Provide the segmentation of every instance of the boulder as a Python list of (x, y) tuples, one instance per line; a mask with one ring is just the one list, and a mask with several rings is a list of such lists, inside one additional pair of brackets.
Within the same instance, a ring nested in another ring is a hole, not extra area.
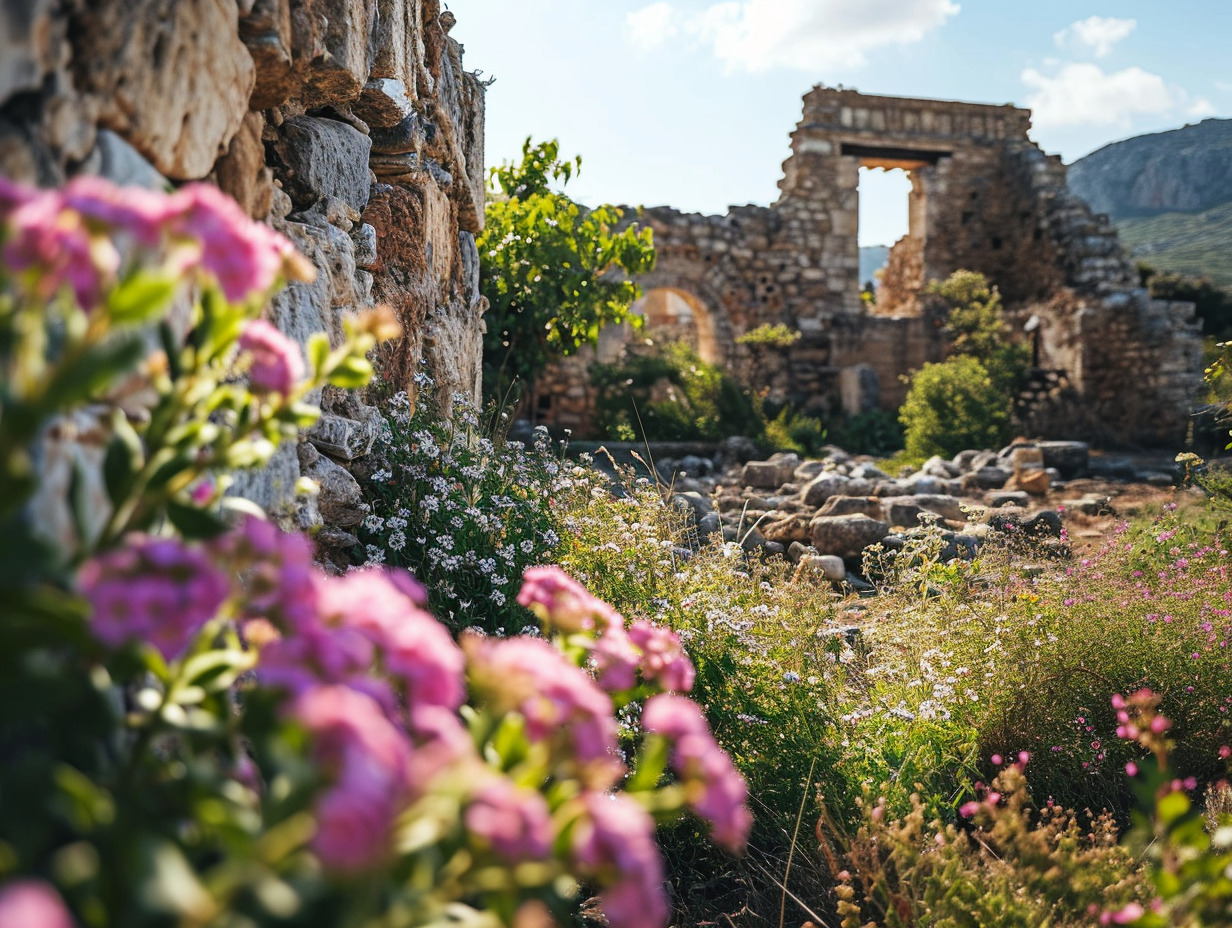
[(1040, 441), (1038, 447), (1042, 453), (1045, 467), (1055, 467), (1066, 480), (1085, 476), (1089, 466), (1089, 447), (1085, 442), (1075, 441)]
[(741, 472), (740, 480), (746, 486), (763, 489), (776, 489), (791, 479), (798, 462), (791, 462), (789, 466), (786, 462), (771, 460), (761, 461), (751, 461), (745, 464)]
[(1016, 491), (1004, 490), (990, 494), (989, 501), (992, 508), (997, 509), (1007, 506), (1015, 506), (1024, 508), (1028, 505), (1029, 499), (1028, 494), (1024, 491)]
[(304, 469), (304, 475), (316, 481), (320, 488), (317, 502), (321, 517), (327, 522), (338, 528), (349, 528), (359, 524), (364, 520), (363, 496), (357, 481), (350, 473), (326, 456), (321, 455)]
[(1002, 489), (1012, 476), (1012, 472), (1005, 468), (991, 465), (979, 468), (975, 473), (976, 484), (983, 489)]
[(810, 481), (804, 488), (802, 492), (802, 498), (804, 505), (808, 508), (816, 508), (820, 507), (833, 496), (844, 495), (847, 482), (845, 478), (833, 473), (822, 473)]
[(967, 516), (963, 509), (964, 503), (956, 497), (939, 494), (915, 494), (906, 496), (886, 498), (884, 502), (892, 523), (910, 526), (918, 524), (917, 518), (902, 522), (895, 517), (895, 507), (902, 507), (901, 512), (906, 515), (911, 509), (933, 513), (948, 521), (964, 522)]
[(336, 459), (348, 461), (368, 455), (380, 432), (381, 424), (380, 414), (375, 408), (369, 407), (372, 414), (362, 421), (337, 415), (323, 414), (308, 431), (307, 437), (318, 449)]
[(1034, 470), (1032, 471), (1025, 471), (1017, 475), (1014, 481), (1019, 489), (1031, 495), (1038, 496), (1043, 496), (1047, 494), (1051, 486), (1051, 480), (1049, 474), (1043, 470)]
[(716, 466), (721, 470), (744, 464), (758, 457), (760, 453), (755, 443), (749, 438), (742, 436), (730, 436), (721, 442), (715, 457)]
[(762, 533), (767, 539), (789, 545), (794, 542), (808, 544), (811, 539), (810, 520), (808, 516), (795, 514), (762, 523), (760, 527)]
[(885, 522), (873, 519), (861, 514), (840, 516), (817, 516), (812, 519), (809, 526), (813, 546), (821, 553), (836, 555), (843, 558), (857, 558), (864, 548), (879, 541), (889, 533), (890, 526)]
[(862, 514), (877, 520), (884, 520), (886, 516), (884, 501), (876, 497), (868, 496), (833, 496), (817, 511), (816, 515), (821, 516)]
[(832, 555), (825, 555), (805, 554), (799, 560), (795, 577), (807, 576), (811, 574), (820, 576), (833, 583), (841, 583), (847, 576), (846, 566), (842, 558)]

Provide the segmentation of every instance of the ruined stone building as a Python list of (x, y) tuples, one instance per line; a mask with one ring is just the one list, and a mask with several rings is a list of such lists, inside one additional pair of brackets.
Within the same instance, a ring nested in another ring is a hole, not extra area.
[[(276, 296), (268, 313), (278, 326), (301, 341), (321, 329), (339, 341), (343, 315), (380, 301), (394, 307), (407, 334), (383, 359), (383, 374), (398, 388), (423, 367), (441, 384), (442, 395), (479, 395), (484, 301), (479, 293), (476, 236), (484, 216), (483, 85), (462, 67), (461, 45), (448, 35), (456, 20), (435, 0), (89, 0), (18, 0), (0, 5), (0, 176), (51, 187), (80, 172), (157, 189), (193, 179), (216, 183), (251, 214), (285, 233), (318, 269), (314, 283), (293, 283)], [(276, 513), (291, 506), (296, 480), (305, 473), (321, 482), (320, 510), (298, 511), (301, 528), (325, 521), (342, 530), (359, 522), (360, 489), (346, 469), (368, 452), (377, 433), (376, 410), (331, 387), (321, 401), (326, 414), (298, 447), (284, 447), (269, 470), (248, 477), (241, 490)], [(339, 547), (355, 541), (340, 531)]]
[[(1183, 437), (1202, 368), (1200, 337), (1192, 305), (1156, 302), (1142, 289), (1107, 217), (1096, 215), (1066, 187), (1066, 169), (1057, 156), (1047, 156), (1028, 138), (1030, 112), (1016, 107), (876, 96), (818, 86), (806, 95), (775, 205), (735, 207), (726, 216), (700, 216), (662, 207), (643, 210), (638, 219), (654, 228), (658, 266), (638, 280), (646, 294), (639, 309), (656, 337), (686, 338), (701, 354), (770, 396), (825, 418), (870, 408), (896, 409), (906, 394), (902, 376), (946, 354), (942, 320), (921, 312), (919, 296), (926, 284), (964, 268), (982, 272), (999, 288), (1016, 328), (1035, 316), (1036, 362), (1058, 388), (1033, 409), (1028, 428), (1057, 437), (1074, 436), (1112, 442), (1173, 442)], [(858, 184), (860, 167), (901, 168), (910, 172), (909, 233), (894, 246), (879, 289), (875, 314), (861, 301), (858, 244)], [(586, 433), (593, 396), (584, 373), (594, 354), (564, 363), (541, 388), (537, 410), (544, 419)], [(766, 323), (783, 323), (801, 335), (789, 349), (742, 345), (737, 337)], [(612, 361), (628, 332), (605, 332), (598, 358)]]

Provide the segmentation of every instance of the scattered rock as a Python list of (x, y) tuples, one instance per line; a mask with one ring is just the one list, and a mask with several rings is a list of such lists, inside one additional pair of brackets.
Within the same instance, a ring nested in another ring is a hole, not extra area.
[(805, 506), (811, 508), (817, 508), (823, 505), (833, 496), (843, 495), (848, 482), (845, 478), (833, 473), (822, 473), (809, 482), (804, 488), (802, 494), (802, 499)]
[(881, 540), (889, 533), (890, 526), (885, 522), (873, 519), (861, 514), (840, 516), (815, 516), (810, 523), (810, 533), (813, 546), (822, 554), (833, 554), (843, 558), (857, 558), (864, 548)]
[(811, 574), (816, 574), (833, 583), (841, 583), (847, 576), (846, 566), (842, 558), (832, 555), (825, 555), (805, 554), (800, 558), (795, 576), (799, 578)]

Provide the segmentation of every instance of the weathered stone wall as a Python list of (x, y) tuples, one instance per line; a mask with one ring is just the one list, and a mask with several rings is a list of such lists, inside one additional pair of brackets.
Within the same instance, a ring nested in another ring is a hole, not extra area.
[[(435, 0), (20, 0), (0, 6), (0, 175), (52, 187), (81, 172), (157, 189), (188, 180), (210, 180), (237, 199), (252, 217), (267, 221), (289, 237), (319, 270), (313, 284), (293, 283), (276, 297), (268, 313), (278, 326), (301, 341), (320, 329), (338, 340), (343, 316), (380, 300), (395, 308), (407, 335), (381, 357), (384, 375), (395, 388), (406, 386), (421, 367), (437, 380), (446, 399), (456, 392), (479, 395), (483, 300), (478, 291), (478, 262), (474, 239), (484, 220), (483, 85), (463, 69), (460, 45), (448, 35), (456, 19)], [(323, 418), (300, 447), (285, 449), (270, 469), (245, 481), (242, 490), (268, 506), (289, 505), (291, 489), (302, 473), (322, 481), (321, 510), (339, 529), (355, 524), (358, 487), (344, 468), (367, 453), (375, 434), (375, 411), (341, 391), (326, 391)], [(317, 520), (312, 510), (298, 514), (304, 523)]]
[[(638, 219), (654, 228), (659, 265), (637, 281), (644, 289), (667, 288), (691, 296), (714, 339), (710, 352), (751, 386), (814, 414), (828, 415), (866, 405), (853, 384), (878, 385), (880, 406), (895, 409), (906, 392), (900, 377), (947, 352), (940, 319), (925, 317), (919, 297), (926, 284), (964, 268), (982, 272), (997, 286), (1017, 324), (1037, 316), (1040, 367), (1064, 372), (1069, 391), (1038, 407), (1029, 425), (1043, 432), (1097, 434), (1110, 441), (1170, 441), (1181, 437), (1201, 372), (1200, 345), (1190, 306), (1156, 304), (1137, 283), (1108, 218), (1094, 215), (1066, 186), (1064, 165), (1029, 141), (1030, 113), (1023, 108), (873, 96), (817, 86), (805, 96), (803, 117), (793, 134), (776, 205), (738, 207), (721, 217), (682, 214), (669, 208), (644, 209)], [(859, 168), (902, 168), (911, 172), (910, 231), (892, 250), (873, 313), (861, 301), (858, 256)], [(586, 428), (585, 391), (574, 381), (585, 362), (575, 362), (546, 381), (563, 398), (538, 409), (548, 419)], [(737, 337), (764, 323), (784, 323), (802, 335), (788, 350), (749, 349)]]

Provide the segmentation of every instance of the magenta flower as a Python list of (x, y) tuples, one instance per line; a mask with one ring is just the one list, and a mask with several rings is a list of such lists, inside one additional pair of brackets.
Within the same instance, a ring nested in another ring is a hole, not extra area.
[(165, 225), (174, 213), (174, 202), (171, 196), (138, 187), (119, 187), (101, 178), (90, 176), (79, 176), (68, 183), (62, 192), (63, 203), (85, 219), (104, 226), (104, 230), (125, 233), (144, 246), (153, 247), (160, 243)]
[(645, 620), (637, 620), (630, 627), (628, 633), (630, 641), (642, 651), (641, 667), (643, 678), (649, 682), (656, 682), (666, 690), (678, 692), (687, 692), (691, 690), (695, 679), (695, 670), (676, 633), (669, 629), (654, 625)]
[(475, 792), (465, 812), (465, 822), (468, 831), (490, 847), (498, 855), (511, 863), (548, 857), (552, 836), (550, 812), (546, 801), (540, 791), (519, 787), (505, 777), (495, 776), (483, 783)]
[(253, 320), (246, 323), (238, 341), (240, 351), (251, 359), (248, 374), (250, 386), (254, 393), (264, 394), (273, 393), (289, 396), (295, 387), (304, 377), (305, 371), (303, 359), (299, 346), (266, 320)]
[(343, 871), (360, 870), (380, 863), (388, 854), (392, 825), (412, 792), (411, 747), (405, 736), (389, 721), (381, 707), (373, 699), (347, 687), (326, 685), (304, 691), (288, 706), (288, 714), (312, 734), (317, 760), (332, 778), (332, 785), (316, 806), (318, 829), (311, 846), (327, 868)]
[(196, 633), (215, 616), (230, 592), (228, 582), (201, 550), (190, 548), (175, 540), (131, 537), (126, 547), (104, 553), (86, 563), (79, 574), (80, 588), (93, 607), (92, 631), (107, 646), (117, 647), (132, 639), (151, 643), (168, 661), (182, 653)]
[(591, 661), (600, 687), (609, 692), (618, 692), (630, 689), (636, 684), (636, 674), (641, 662), (641, 652), (635, 647), (621, 624), (611, 624), (595, 641), (591, 653)]
[(546, 641), (528, 636), (503, 639), (469, 636), (464, 641), (473, 684), (492, 699), (498, 710), (520, 712), (525, 719), (527, 736), (536, 742), (560, 737), (568, 743), (574, 760), (582, 769), (582, 776), (592, 786), (610, 786), (624, 771), (617, 750), (617, 728), (610, 699), (587, 674)]
[(663, 888), (664, 876), (662, 862), (655, 839), (655, 825), (649, 813), (632, 798), (624, 794), (588, 793), (583, 800), (587, 815), (578, 821), (573, 833), (573, 852), (576, 862), (603, 886), (601, 894), (602, 907), (612, 928), (654, 928), (668, 925), (668, 907)]
[(181, 188), (172, 198), (169, 227), (173, 234), (200, 243), (200, 267), (215, 277), (228, 301), (238, 302), (250, 295), (265, 292), (294, 259), (295, 250), (287, 239), (267, 226), (250, 219), (236, 202), (217, 188), (207, 184), (193, 183)]
[(522, 586), (516, 600), (519, 604), (531, 610), (548, 625), (566, 632), (586, 631), (595, 628), (596, 620), (602, 625), (623, 624), (623, 621), (611, 606), (588, 593), (584, 587), (557, 566), (551, 565), (528, 568), (524, 573)]
[(351, 571), (342, 577), (321, 577), (317, 584), (319, 614), (328, 624), (358, 630), (383, 651), (386, 671), (406, 682), (408, 707), (437, 706), (456, 711), (465, 698), (464, 676), (465, 657), (443, 625), (418, 607), (408, 593), (415, 593), (416, 586), (393, 580), (391, 572), (375, 569)]
[(12, 182), (0, 175), (0, 219), (4, 218), (13, 210), (29, 202), (40, 194), (39, 190)]
[(0, 928), (73, 928), (73, 921), (59, 894), (47, 883), (32, 879), (19, 879), (0, 888)]
[(49, 299), (65, 287), (70, 287), (81, 309), (90, 310), (98, 304), (104, 281), (114, 275), (119, 265), (119, 254), (106, 239), (92, 237), (79, 215), (66, 208), (59, 192), (49, 191), (39, 193), (15, 208), (8, 216), (8, 234), (3, 247), (3, 261), (14, 272), (31, 272), (36, 274), (34, 293), (41, 299)]
[(743, 849), (752, 825), (752, 816), (747, 805), (747, 784), (735, 769), (729, 757), (716, 742), (699, 707), (686, 697), (670, 694), (659, 694), (646, 701), (642, 715), (642, 725), (646, 731), (666, 737), (674, 743), (671, 759), (673, 769), (685, 786), (688, 805), (700, 816), (711, 824), (711, 833), (715, 841), (735, 852)]

